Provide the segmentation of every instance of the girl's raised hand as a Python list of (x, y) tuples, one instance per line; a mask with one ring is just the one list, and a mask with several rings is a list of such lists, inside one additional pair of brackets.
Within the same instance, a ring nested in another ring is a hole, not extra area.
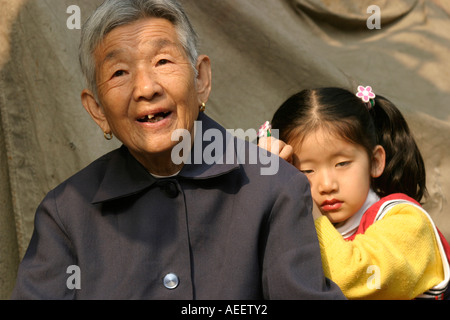
[(292, 164), (293, 154), (293, 148), (289, 145), (280, 140), (277, 139), (273, 137), (261, 137), (258, 142), (258, 146), (267, 150), (274, 154), (278, 155), (280, 157), (288, 162)]

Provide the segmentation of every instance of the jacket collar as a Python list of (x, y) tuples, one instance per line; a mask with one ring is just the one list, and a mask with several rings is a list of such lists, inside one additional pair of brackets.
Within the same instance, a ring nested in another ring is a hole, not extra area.
[(93, 204), (104, 202), (121, 198), (135, 194), (145, 189), (150, 187), (158, 181), (154, 178), (148, 172), (130, 153), (126, 147), (123, 144), (120, 148), (111, 154), (112, 156), (107, 160), (105, 173), (97, 191), (92, 201)]
[[(210, 118), (203, 113), (200, 113), (197, 124), (201, 126), (201, 132), (197, 132), (195, 142), (190, 154), (190, 162), (184, 166), (176, 178), (180, 177), (188, 179), (207, 179), (226, 174), (239, 168), (235, 148), (231, 149), (226, 147), (226, 142), (230, 140), (231, 134)], [(120, 148), (111, 154), (113, 155), (107, 160), (105, 173), (97, 191), (91, 203), (96, 204), (122, 198), (136, 194), (148, 188), (157, 183), (159, 179), (154, 178), (131, 154), (124, 145)], [(222, 135), (223, 139), (223, 159), (227, 159), (227, 152), (233, 152), (233, 154), (228, 156), (234, 161), (223, 161), (222, 164), (216, 163), (208, 164), (201, 156), (201, 163), (196, 162), (194, 153), (201, 150), (202, 156), (206, 146), (213, 142), (207, 141), (203, 141), (203, 133), (209, 129), (214, 129)], [(197, 147), (200, 143), (201, 148)]]

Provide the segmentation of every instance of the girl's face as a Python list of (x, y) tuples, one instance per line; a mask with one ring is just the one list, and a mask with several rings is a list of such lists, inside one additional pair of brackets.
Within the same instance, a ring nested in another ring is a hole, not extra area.
[(379, 145), (374, 150), (372, 166), (368, 155), (362, 146), (351, 143), (334, 135), (320, 128), (305, 137), (304, 141), (290, 141), (294, 151), (293, 164), (308, 177), (311, 187), (312, 198), (322, 214), (327, 216), (332, 223), (337, 224), (343, 223), (352, 216), (361, 208), (365, 201), (371, 185), (371, 178), (380, 176), (384, 169), (384, 149)]

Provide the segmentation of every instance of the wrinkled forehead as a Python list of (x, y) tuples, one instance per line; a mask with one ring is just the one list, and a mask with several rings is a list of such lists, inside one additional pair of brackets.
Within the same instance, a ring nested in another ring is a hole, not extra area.
[(149, 49), (154, 52), (166, 49), (176, 50), (184, 54), (183, 47), (179, 40), (178, 35), (173, 25), (169, 21), (158, 18), (142, 19), (134, 23), (120, 26), (117, 27), (104, 37), (94, 51), (97, 62), (102, 65), (105, 63), (128, 54), (131, 52), (135, 52), (143, 48)]
[(176, 25), (169, 21), (163, 18), (149, 17), (145, 17), (133, 21), (116, 26), (103, 35), (96, 45), (100, 46), (112, 38), (118, 39), (124, 41), (131, 39), (137, 39), (141, 41), (165, 41), (157, 39), (171, 38), (173, 42), (179, 42), (179, 34)]

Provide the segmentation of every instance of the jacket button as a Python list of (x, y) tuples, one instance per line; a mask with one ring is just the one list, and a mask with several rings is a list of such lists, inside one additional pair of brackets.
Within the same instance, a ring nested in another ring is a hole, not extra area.
[(163, 192), (170, 198), (175, 198), (177, 197), (179, 192), (177, 186), (174, 182), (170, 181), (160, 181), (158, 185)]
[(164, 286), (168, 289), (172, 290), (176, 288), (179, 284), (179, 279), (177, 275), (173, 273), (169, 273), (164, 277), (163, 282)]

